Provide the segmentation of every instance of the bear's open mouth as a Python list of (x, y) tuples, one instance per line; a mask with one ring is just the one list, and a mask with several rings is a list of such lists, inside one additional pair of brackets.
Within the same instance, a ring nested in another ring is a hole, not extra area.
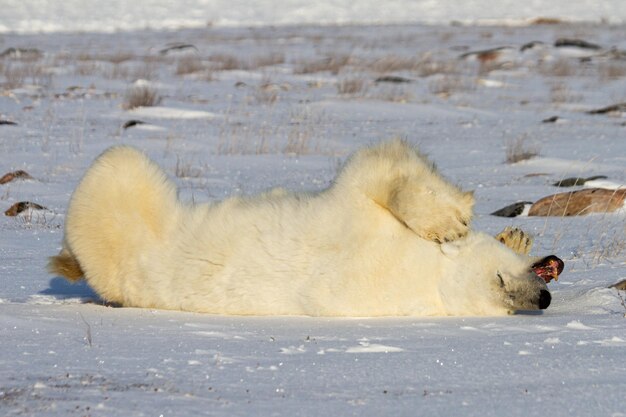
[(551, 255), (545, 258), (544, 258), (531, 266), (532, 270), (548, 284), (552, 279), (558, 281), (559, 274), (563, 271), (564, 267), (564, 262), (560, 259), (553, 255)]

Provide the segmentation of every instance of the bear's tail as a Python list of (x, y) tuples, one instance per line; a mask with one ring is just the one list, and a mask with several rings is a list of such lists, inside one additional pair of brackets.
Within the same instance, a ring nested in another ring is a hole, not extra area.
[(50, 257), (47, 268), (50, 273), (61, 276), (72, 282), (76, 282), (80, 280), (84, 277), (84, 273), (78, 261), (64, 244), (64, 247), (58, 255)]
[(139, 264), (144, 256), (167, 240), (169, 232), (177, 222), (181, 208), (177, 196), (175, 185), (159, 167), (140, 151), (125, 145), (111, 148), (100, 155), (88, 170), (71, 197), (66, 218), (63, 248), (60, 254), (50, 258), (48, 268), (51, 272), (65, 277), (72, 282), (84, 277), (99, 295), (110, 301), (123, 303), (125, 290), (141, 281)]

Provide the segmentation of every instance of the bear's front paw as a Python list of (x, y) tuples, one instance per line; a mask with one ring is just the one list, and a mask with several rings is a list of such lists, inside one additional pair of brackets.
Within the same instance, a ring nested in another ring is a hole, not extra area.
[(450, 242), (461, 238), (467, 235), (469, 231), (469, 223), (471, 219), (469, 216), (463, 216), (459, 214), (454, 216), (440, 216), (433, 219), (434, 221), (424, 225), (422, 230), (416, 230), (417, 234), (426, 239), (439, 243)]
[(525, 233), (519, 228), (514, 228), (507, 226), (502, 232), (495, 236), (495, 238), (508, 247), (517, 253), (525, 255), (529, 254), (532, 247), (533, 242), (532, 238)]

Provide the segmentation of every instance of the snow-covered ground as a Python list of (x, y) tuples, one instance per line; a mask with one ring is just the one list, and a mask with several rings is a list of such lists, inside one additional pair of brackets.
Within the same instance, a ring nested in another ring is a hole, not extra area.
[(102, 1), (96, 0), (51, 1), (47, 0), (1, 0), (0, 5), (0, 32), (12, 32), (29, 33), (65, 31), (110, 32), (118, 30), (155, 29), (176, 29), (184, 27), (288, 25), (301, 24), (367, 24), (423, 22), (433, 24), (447, 24), (454, 22), (489, 24), (496, 22), (506, 22), (512, 24), (523, 24), (535, 18), (557, 18), (569, 21), (606, 22), (619, 23), (626, 21), (626, 4), (621, 0), (581, 0), (559, 1), (529, 0), (522, 2), (515, 0), (388, 0), (383, 3), (371, 0), (201, 0), (161, 0), (139, 1), (115, 0)]
[[(215, 27), (169, 31), (138, 30), (130, 33), (4, 34), (0, 39), (0, 52), (13, 47), (0, 60), (0, 119), (17, 125), (0, 124), (1, 175), (21, 168), (35, 178), (0, 184), (0, 206), (5, 210), (18, 201), (32, 201), (49, 209), (0, 220), (0, 415), (100, 416), (299, 415), (626, 416), (626, 308), (609, 285), (626, 278), (626, 216), (622, 213), (570, 218), (499, 218), (488, 214), (515, 201), (532, 201), (563, 190), (550, 185), (563, 178), (605, 175), (612, 184), (626, 184), (626, 123), (622, 113), (590, 115), (586, 111), (626, 101), (626, 26), (589, 23), (522, 26), (460, 26), (454, 25)], [(185, 200), (208, 201), (239, 193), (254, 193), (276, 185), (296, 190), (320, 190), (328, 185), (346, 157), (356, 148), (397, 135), (419, 145), (449, 179), (477, 192), (475, 228), (493, 233), (513, 224), (535, 235), (534, 254), (558, 254), (567, 264), (559, 282), (552, 282), (553, 304), (544, 313), (495, 318), (425, 318), (345, 319), (222, 317), (176, 312), (112, 308), (101, 305), (90, 289), (45, 274), (46, 257), (59, 250), (67, 199), (87, 166), (106, 147), (124, 142), (145, 150), (174, 177)], [(29, 3), (34, 17), (50, 3), (3, 1), (1, 25), (27, 31), (17, 17)], [(128, 94), (142, 86), (162, 97), (158, 106), (123, 110)], [(582, 39), (602, 46), (596, 50), (553, 47), (558, 38)], [(496, 59), (482, 62), (469, 52), (505, 46)], [(504, 161), (517, 148), (539, 156), (513, 164)], [(395, 83), (374, 80), (393, 75), (411, 82)], [(607, 17), (623, 17), (621, 2), (611, 2), (617, 7)], [(520, 52), (520, 47), (532, 41), (544, 42)], [(145, 122), (124, 129), (130, 119)], [(555, 123), (541, 123), (554, 115)]]

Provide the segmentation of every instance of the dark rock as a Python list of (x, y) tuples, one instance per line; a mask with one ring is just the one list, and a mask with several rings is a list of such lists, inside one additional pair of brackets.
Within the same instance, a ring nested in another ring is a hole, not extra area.
[(397, 83), (395, 84), (404, 83), (411, 83), (413, 80), (399, 76), (381, 76), (374, 81), (377, 83), (383, 83), (381, 82), (390, 83)]
[(518, 202), (511, 205), (507, 206), (490, 214), (492, 215), (502, 217), (510, 217), (508, 218), (516, 217), (523, 213), (524, 209), (528, 206), (532, 205), (534, 203), (525, 201), (523, 202)]
[(553, 116), (548, 118), (547, 118), (543, 120), (542, 119), (542, 123), (554, 123), (559, 120), (559, 117), (557, 116)]
[(138, 125), (145, 124), (145, 122), (138, 120), (133, 120), (130, 120), (124, 123), (122, 126), (123, 129), (127, 129), (134, 126)]
[(38, 58), (42, 56), (42, 52), (35, 48), (21, 48), (9, 47), (0, 53), (0, 58)]
[(585, 184), (585, 182), (600, 179), (607, 179), (607, 177), (602, 175), (597, 175), (599, 176), (594, 176), (586, 178), (574, 177), (561, 180), (551, 185), (559, 187), (565, 187), (580, 186)]
[(599, 50), (603, 48), (598, 45), (579, 39), (563, 38), (559, 38), (561, 39), (557, 39), (554, 45), (556, 47), (575, 47), (584, 49), (595, 50)]
[(597, 109), (591, 110), (586, 112), (589, 114), (595, 115), (596, 114), (604, 114), (616, 112), (625, 112), (626, 110), (626, 103), (616, 103), (618, 104), (611, 105)]
[(538, 41), (532, 41), (525, 44), (520, 47), (520, 51), (522, 52), (526, 50), (535, 48), (535, 47), (540, 45), (544, 45), (544, 42)]
[(171, 52), (179, 52), (184, 50), (191, 49), (197, 51), (198, 51), (198, 49), (195, 45), (191, 44), (180, 43), (176, 43), (167, 46), (159, 51), (160, 55), (165, 55)]

